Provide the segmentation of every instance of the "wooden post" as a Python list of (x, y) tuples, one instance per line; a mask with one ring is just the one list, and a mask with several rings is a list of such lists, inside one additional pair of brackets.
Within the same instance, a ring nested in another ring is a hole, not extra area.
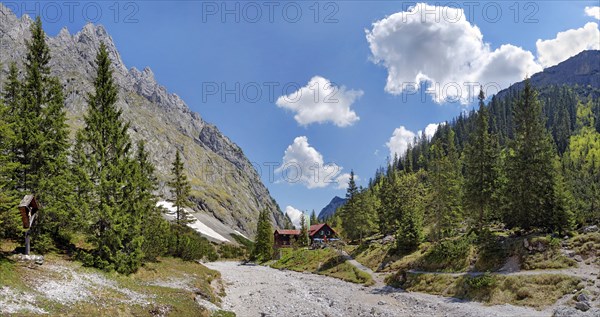
[(28, 229), (25, 233), (25, 255), (29, 255), (30, 253), (30, 238), (29, 231)]

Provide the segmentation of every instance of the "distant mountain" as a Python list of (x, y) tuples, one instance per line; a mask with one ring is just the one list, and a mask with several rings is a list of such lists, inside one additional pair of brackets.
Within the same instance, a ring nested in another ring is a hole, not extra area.
[(345, 204), (347, 200), (346, 199), (335, 196), (326, 207), (323, 208), (320, 212), (318, 216), (319, 221), (324, 221), (331, 218), (335, 213), (337, 209)]
[[(64, 27), (57, 36), (48, 38), (52, 59), (50, 65), (53, 73), (63, 84), (68, 122), (73, 137), (75, 130), (82, 127), (87, 105), (85, 97), (92, 89), (91, 82), (95, 73), (95, 58), (101, 41), (107, 46), (113, 67), (113, 75), (119, 91), (118, 107), (123, 110), (123, 118), (131, 123), (129, 132), (133, 141), (144, 140), (160, 182), (159, 194), (163, 200), (170, 198), (169, 189), (165, 184), (170, 176), (170, 168), (177, 150), (182, 151), (182, 157), (192, 188), (195, 216), (207, 224), (213, 224), (212, 229), (222, 234), (241, 233), (252, 238), (255, 233), (259, 211), (266, 209), (270, 211), (273, 224), (281, 228), (285, 227), (288, 221), (262, 182), (258, 174), (239, 146), (221, 133), (217, 127), (203, 120), (199, 114), (191, 111), (187, 104), (178, 96), (170, 92), (155, 80), (153, 72), (147, 67), (141, 71), (135, 68), (128, 69), (123, 62), (113, 40), (104, 27), (87, 23), (82, 30), (73, 35)], [(31, 18), (24, 14), (20, 19), (0, 2), (0, 88), (7, 76), (8, 65), (13, 61), (22, 69), (26, 49), (25, 40), (30, 38)]]
[[(554, 66), (546, 68), (542, 71), (531, 76), (530, 81), (533, 86), (537, 88), (554, 85), (578, 86), (583, 88), (588, 87), (592, 87), (596, 88), (600, 87), (600, 50), (586, 50)], [(513, 84), (508, 88), (501, 91), (496, 95), (499, 98), (503, 98), (512, 91), (519, 91), (523, 89), (524, 85), (524, 81)]]

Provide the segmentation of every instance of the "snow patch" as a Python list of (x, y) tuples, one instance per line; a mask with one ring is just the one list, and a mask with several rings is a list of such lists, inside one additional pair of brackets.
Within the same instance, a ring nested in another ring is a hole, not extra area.
[[(190, 216), (193, 221), (187, 225), (200, 233), (204, 235), (212, 238), (222, 242), (232, 242), (221, 235), (203, 223), (194, 216), (190, 210), (186, 209)], [(176, 212), (176, 208), (171, 202), (165, 201), (158, 201), (157, 206), (167, 209), (170, 213), (165, 214), (169, 220), (175, 219), (175, 215), (171, 213)]]

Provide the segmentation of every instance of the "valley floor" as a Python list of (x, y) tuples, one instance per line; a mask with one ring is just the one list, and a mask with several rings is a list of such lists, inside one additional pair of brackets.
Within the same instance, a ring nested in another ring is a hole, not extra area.
[(391, 316), (552, 316), (552, 311), (538, 311), (532, 308), (508, 305), (486, 306), (479, 303), (419, 293), (409, 293), (387, 286), (376, 285), (368, 287), (320, 275), (278, 270), (263, 266), (244, 265), (234, 262), (213, 262), (205, 265), (220, 272), (225, 283), (226, 295), (223, 299), (223, 309), (234, 312), (239, 316)]

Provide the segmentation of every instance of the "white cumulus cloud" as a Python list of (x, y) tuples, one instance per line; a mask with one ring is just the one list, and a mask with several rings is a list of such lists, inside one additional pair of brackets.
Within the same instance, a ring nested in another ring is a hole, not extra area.
[(434, 135), (438, 128), (440, 124), (435, 123), (431, 123), (430, 125), (429, 123), (425, 129), (425, 134), (428, 139), (431, 139)]
[(596, 19), (600, 20), (600, 6), (596, 6), (588, 7), (586, 5), (585, 10), (585, 14), (588, 16), (593, 17)]
[[(489, 44), (484, 42), (480, 29), (466, 20), (464, 9), (432, 6), (419, 2), (405, 11), (396, 13), (373, 23), (372, 29), (366, 31), (366, 37), (369, 43), (373, 61), (387, 68), (388, 74), (385, 90), (391, 94), (398, 95), (412, 88), (414, 84), (424, 81), (429, 82), (428, 91), (437, 103), (461, 101), (466, 104), (475, 98), (480, 85), (503, 88), (512, 83), (522, 80), (526, 75), (541, 71), (541, 67), (535, 62), (533, 54), (521, 48), (508, 44), (492, 51)], [(511, 61), (511, 66), (506, 68), (505, 61)]]
[(598, 29), (598, 24), (594, 22), (588, 22), (584, 27), (577, 29), (573, 29), (558, 33), (555, 39), (547, 40), (537, 40), (536, 45), (539, 62), (545, 67), (553, 66), (575, 55), (584, 50), (596, 49), (600, 49), (600, 32)]
[[(424, 131), (420, 130), (416, 133), (407, 129), (406, 127), (402, 126), (395, 129), (392, 135), (389, 140), (386, 144), (390, 152), (390, 157), (394, 157), (396, 155), (399, 157), (403, 157), (409, 145), (414, 143), (416, 137), (422, 135)], [(426, 126), (424, 134), (428, 139), (432, 138), (440, 125), (445, 123), (431, 123)]]
[[(336, 179), (337, 184), (336, 188), (339, 189), (347, 189), (350, 178), (350, 173), (342, 173), (344, 174), (340, 174)], [(354, 177), (355, 182), (357, 182), (361, 179), (360, 178), (359, 176), (355, 174)]]
[(308, 189), (326, 187), (331, 184), (335, 184), (343, 168), (334, 163), (325, 163), (323, 155), (310, 145), (306, 136), (300, 136), (295, 138), (292, 144), (288, 146), (284, 153), (282, 165), (275, 171), (281, 173), (284, 181), (291, 183), (299, 183), (304, 184)]
[(331, 122), (339, 127), (345, 127), (353, 124), (361, 118), (351, 109), (352, 104), (363, 95), (363, 91), (359, 90), (349, 90), (344, 86), (337, 86), (326, 78), (319, 76), (315, 76), (310, 80), (306, 86), (302, 87), (297, 91), (286, 96), (279, 97), (276, 102), (276, 106), (296, 112), (294, 118), (300, 125), (305, 126), (314, 123), (320, 123)]
[(393, 156), (398, 155), (398, 157), (403, 156), (408, 148), (409, 144), (412, 144), (416, 135), (415, 133), (407, 129), (403, 126), (399, 126), (401, 127), (395, 129), (392, 136), (386, 144), (390, 151), (390, 157), (395, 157)]
[(285, 214), (287, 214), (292, 222), (292, 223), (296, 228), (300, 228), (301, 217), (305, 214), (304, 213), (297, 209), (291, 206), (286, 206), (285, 210)]

